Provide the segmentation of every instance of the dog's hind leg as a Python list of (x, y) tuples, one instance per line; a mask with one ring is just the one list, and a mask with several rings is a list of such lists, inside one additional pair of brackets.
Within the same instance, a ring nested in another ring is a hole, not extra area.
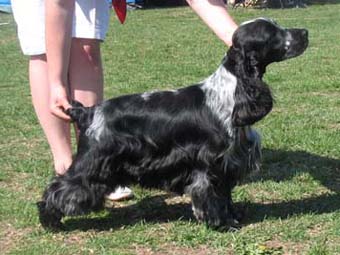
[(226, 193), (228, 192), (225, 186), (225, 191), (220, 194), (218, 192), (222, 189), (217, 190), (217, 187), (214, 185), (205, 172), (200, 172), (195, 175), (193, 183), (187, 187), (187, 193), (191, 196), (193, 212), (197, 220), (205, 222), (208, 226), (216, 229), (221, 228), (226, 228), (228, 229), (236, 226), (238, 222), (234, 219), (232, 210), (229, 207), (232, 203), (229, 201), (230, 195)]
[(43, 199), (38, 205), (40, 221), (43, 227), (55, 229), (61, 227), (61, 219), (63, 216), (82, 215), (94, 210), (102, 208), (104, 201), (104, 195), (107, 190), (106, 185), (92, 181), (90, 182), (87, 176), (82, 173), (84, 172), (78, 172), (71, 168), (75, 166), (71, 166), (66, 175), (54, 177), (52, 181), (44, 192)]

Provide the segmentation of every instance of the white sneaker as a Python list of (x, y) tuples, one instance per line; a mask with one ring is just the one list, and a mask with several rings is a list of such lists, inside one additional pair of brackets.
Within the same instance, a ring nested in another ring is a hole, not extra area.
[(124, 187), (118, 186), (113, 192), (109, 193), (106, 197), (106, 199), (113, 201), (119, 201), (129, 199), (133, 197), (133, 193), (132, 190), (127, 187)]

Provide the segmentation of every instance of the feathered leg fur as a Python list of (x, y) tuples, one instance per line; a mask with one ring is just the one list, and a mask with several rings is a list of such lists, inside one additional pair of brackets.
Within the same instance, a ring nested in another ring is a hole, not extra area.
[(85, 169), (87, 164), (78, 164), (77, 162), (71, 166), (66, 175), (54, 177), (49, 185), (44, 192), (42, 201), (38, 203), (40, 221), (43, 226), (52, 229), (56, 229), (61, 227), (61, 220), (63, 216), (69, 216), (82, 215), (95, 210), (102, 208), (104, 200), (104, 196), (107, 191), (107, 186), (93, 179), (90, 179), (88, 175), (84, 174), (90, 172), (90, 169)]
[(227, 228), (234, 226), (238, 223), (234, 218), (233, 210), (232, 206), (230, 189), (229, 188), (221, 184), (225, 184), (221, 181), (219, 185), (213, 182), (213, 178), (207, 175), (207, 171), (199, 171), (194, 175), (194, 179), (192, 184), (188, 186), (186, 191), (191, 197), (192, 203), (192, 207), (194, 215), (198, 221), (205, 222), (209, 227), (216, 228), (224, 227)]

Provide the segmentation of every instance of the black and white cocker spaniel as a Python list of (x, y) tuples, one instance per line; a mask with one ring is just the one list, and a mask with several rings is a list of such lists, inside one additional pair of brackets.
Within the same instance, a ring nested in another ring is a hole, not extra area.
[(273, 100), (269, 87), (262, 79), (268, 64), (295, 57), (303, 53), (308, 44), (308, 31), (304, 29), (284, 29), (270, 19), (260, 18), (241, 24), (234, 34), (233, 43), (216, 72), (199, 84), (172, 91), (165, 91), (126, 95), (111, 99), (92, 107), (84, 107), (76, 101), (67, 112), (76, 123), (80, 131), (78, 150), (76, 157), (65, 175), (54, 177), (43, 194), (42, 201), (38, 202), (41, 224), (48, 228), (60, 228), (62, 216), (80, 215), (102, 208), (105, 195), (119, 185), (128, 185), (137, 183), (144, 187), (158, 188), (181, 194), (186, 193), (191, 197), (193, 213), (197, 219), (212, 227), (228, 227), (237, 224), (237, 216), (233, 207), (231, 193), (234, 186), (248, 173), (259, 168), (261, 154), (260, 137), (250, 126), (265, 117), (272, 110)]

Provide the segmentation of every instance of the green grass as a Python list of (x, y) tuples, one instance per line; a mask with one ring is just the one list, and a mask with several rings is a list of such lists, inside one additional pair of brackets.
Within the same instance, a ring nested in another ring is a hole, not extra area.
[[(234, 232), (220, 233), (207, 228), (192, 219), (188, 198), (174, 197), (162, 192), (145, 190), (135, 187), (136, 198), (112, 209), (82, 217), (65, 219), (66, 231), (59, 233), (48, 233), (39, 224), (35, 204), (53, 172), (49, 150), (32, 108), (27, 76), (27, 58), (21, 54), (16, 36), (14, 21), (10, 15), (0, 14), (0, 23), (10, 23), (0, 27), (0, 197), (0, 253), (17, 254), (317, 254), (340, 254), (340, 68), (339, 19), (340, 5), (310, 6), (306, 9), (264, 10), (246, 10), (240, 8), (230, 13), (239, 22), (261, 16), (273, 17), (283, 26), (307, 27), (310, 34), (310, 46), (302, 57), (269, 66), (265, 78), (275, 94), (276, 102), (273, 112), (256, 126), (263, 136), (264, 157), (262, 171), (252, 175), (233, 192), (237, 205), (246, 207), (246, 215), (241, 230)], [(188, 8), (174, 8), (135, 11), (129, 13), (126, 25), (122, 26), (112, 17), (110, 30), (106, 42), (102, 45), (105, 71), (105, 97), (110, 97), (123, 94), (158, 89), (176, 88), (202, 80), (215, 70), (226, 49)]]

